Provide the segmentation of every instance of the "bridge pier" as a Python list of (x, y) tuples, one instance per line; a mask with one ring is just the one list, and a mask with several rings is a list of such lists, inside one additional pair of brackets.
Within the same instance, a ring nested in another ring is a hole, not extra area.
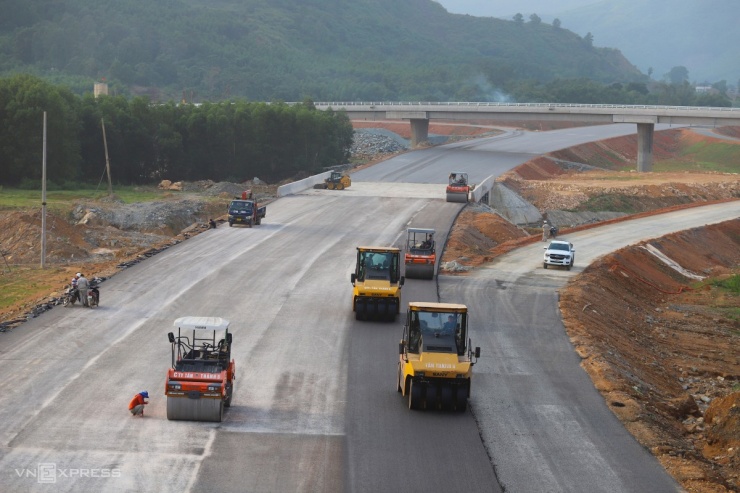
[(410, 142), (411, 148), (416, 148), (420, 144), (428, 141), (429, 118), (422, 119), (416, 118), (410, 119), (411, 129), (411, 140)]
[(652, 171), (653, 151), (653, 145), (654, 123), (637, 123), (638, 136), (637, 167), (637, 172), (648, 172)]

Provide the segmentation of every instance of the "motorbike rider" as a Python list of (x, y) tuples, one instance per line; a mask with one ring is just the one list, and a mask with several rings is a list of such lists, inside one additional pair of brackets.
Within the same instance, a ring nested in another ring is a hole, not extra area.
[(79, 272), (79, 277), (77, 280), (77, 287), (80, 299), (84, 307), (89, 307), (88, 295), (88, 291), (90, 286), (89, 281)]

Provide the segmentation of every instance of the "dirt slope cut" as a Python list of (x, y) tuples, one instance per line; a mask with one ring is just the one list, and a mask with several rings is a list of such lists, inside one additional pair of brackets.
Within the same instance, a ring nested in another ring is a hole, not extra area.
[[(740, 274), (740, 223), (739, 219), (717, 225), (684, 231), (621, 250), (593, 264), (561, 291), (560, 307), (567, 330), (583, 360), (582, 364), (612, 410), (639, 441), (656, 455), (664, 466), (687, 490), (700, 492), (737, 491), (740, 486), (740, 324), (738, 317), (739, 296), (697, 280), (695, 276), (723, 279)], [(671, 261), (669, 266), (660, 256)]]

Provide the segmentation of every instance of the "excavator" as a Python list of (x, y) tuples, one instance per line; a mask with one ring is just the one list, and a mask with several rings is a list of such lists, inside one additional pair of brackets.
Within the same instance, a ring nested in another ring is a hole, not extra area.
[(452, 172), (449, 176), (449, 183), (446, 189), (446, 202), (452, 202), (467, 203), (469, 200), (469, 194), (472, 188), (469, 184), (468, 179), (468, 174), (464, 172)]
[(405, 278), (433, 279), (434, 275), (436, 258), (436, 253), (434, 237), (435, 230), (427, 228), (408, 228), (406, 247), (404, 258), (405, 262)]
[(466, 410), (471, 388), (472, 368), (480, 356), (480, 347), (473, 349), (471, 341), (468, 337), (468, 311), (466, 305), (451, 303), (421, 302), (410, 302), (408, 306), (407, 317), (403, 330), (403, 337), (399, 344), (399, 357), (397, 379), (397, 391), (408, 399), (408, 408), (414, 410), (437, 410), (462, 412)]
[(228, 330), (230, 322), (219, 317), (205, 317), (185, 316), (175, 320), (174, 325), (177, 329), (177, 335), (173, 332), (168, 332), (168, 338), (172, 346), (172, 367), (168, 370), (165, 392), (167, 399), (167, 420), (179, 420), (221, 422), (224, 414), (224, 409), (230, 407), (234, 390), (235, 372), (235, 363), (231, 356), (232, 335)]
[(351, 274), (351, 282), (353, 286), (353, 309), (355, 313), (356, 320), (376, 320), (393, 321), (400, 310), (401, 296), (401, 289), (405, 280), (400, 273), (400, 249), (393, 247), (372, 247), (362, 246), (357, 248), (357, 252), (355, 272)]

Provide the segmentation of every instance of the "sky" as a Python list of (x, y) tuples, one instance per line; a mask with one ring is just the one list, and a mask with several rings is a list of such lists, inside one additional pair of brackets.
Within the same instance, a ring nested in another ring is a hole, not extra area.
[(526, 21), (532, 13), (536, 14), (548, 25), (556, 17), (562, 22), (562, 27), (582, 36), (592, 33), (594, 47), (618, 48), (626, 58), (644, 73), (651, 72), (657, 80), (663, 79), (673, 67), (686, 67), (689, 72), (689, 80), (698, 84), (726, 80), (730, 85), (740, 84), (740, 30), (737, 26), (740, 15), (740, 0), (434, 0), (452, 14), (466, 14), (478, 17), (495, 17), (509, 21), (516, 13), (521, 13)]

